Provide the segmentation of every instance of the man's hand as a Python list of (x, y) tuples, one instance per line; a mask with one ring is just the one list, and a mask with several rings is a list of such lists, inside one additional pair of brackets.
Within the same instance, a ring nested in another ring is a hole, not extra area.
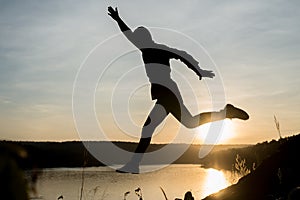
[(108, 8), (108, 15), (110, 15), (114, 20), (118, 20), (119, 18), (119, 16), (117, 6), (114, 10), (110, 5)]
[(209, 70), (205, 70), (201, 69), (200, 72), (199, 78), (201, 81), (202, 77), (205, 77), (212, 78), (216, 75), (212, 72), (214, 71)]

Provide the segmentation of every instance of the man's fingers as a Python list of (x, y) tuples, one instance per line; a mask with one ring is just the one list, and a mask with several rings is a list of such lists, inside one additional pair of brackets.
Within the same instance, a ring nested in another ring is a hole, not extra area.
[(118, 11), (117, 7), (115, 7), (115, 9), (110, 6), (108, 8), (108, 13), (109, 11), (111, 17), (111, 13), (112, 14), (116, 13), (117, 15)]
[(111, 13), (115, 12), (115, 10), (110, 6), (109, 8), (108, 6), (108, 11)]

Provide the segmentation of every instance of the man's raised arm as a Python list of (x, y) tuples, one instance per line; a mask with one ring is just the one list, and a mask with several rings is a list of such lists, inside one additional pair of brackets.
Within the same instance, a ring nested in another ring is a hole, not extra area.
[(111, 6), (109, 7), (108, 8), (108, 15), (112, 17), (112, 19), (113, 19), (117, 22), (120, 29), (127, 38), (128, 40), (134, 44), (133, 36), (133, 32), (132, 31), (119, 16), (117, 6), (114, 10)]
[(199, 65), (199, 62), (194, 59), (191, 55), (184, 51), (173, 48), (168, 48), (168, 51), (172, 53), (173, 57), (172, 55), (173, 58), (181, 60), (187, 67), (196, 73), (196, 74), (201, 81), (202, 77), (213, 78), (215, 75), (212, 71), (208, 70), (201, 69)]

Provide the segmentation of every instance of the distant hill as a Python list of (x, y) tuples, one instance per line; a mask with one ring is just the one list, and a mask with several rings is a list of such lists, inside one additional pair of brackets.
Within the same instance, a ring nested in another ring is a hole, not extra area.
[[(82, 142), (78, 141), (58, 142), (28, 142), (20, 141), (22, 142), (10, 141), (0, 141), (0, 146), (6, 145), (10, 145), (22, 148), (27, 152), (28, 156), (23, 163), (24, 168), (29, 168), (29, 169), (33, 166), (43, 168), (72, 167), (93, 166), (103, 166), (104, 164), (99, 161), (92, 156), (85, 148)], [(174, 163), (177, 164), (201, 164), (201, 161), (198, 156), (199, 150), (202, 145), (191, 145), (183, 155), (177, 159)], [(115, 145), (125, 150), (133, 152), (137, 145), (137, 143), (123, 142), (114, 142)], [(217, 152), (223, 150), (234, 148), (236, 149), (241, 148), (247, 145), (217, 145), (213, 148), (212, 152)], [(166, 145), (162, 144), (151, 144), (148, 149), (148, 151), (154, 151), (161, 148)], [(85, 142), (86, 144), (91, 145), (99, 145), (104, 146), (108, 144), (108, 142), (98, 142), (92, 141), (90, 142)], [(165, 160), (161, 159), (146, 164), (163, 164)], [(182, 144), (168, 144), (175, 148), (181, 148)], [(121, 164), (119, 163), (113, 163), (116, 164)]]
[[(240, 179), (237, 184), (235, 184), (219, 192), (206, 197), (204, 200), (268, 200), (300, 200), (300, 165), (299, 161), (300, 143), (300, 135), (284, 138), (277, 141), (266, 142), (255, 145), (254, 146), (236, 150), (228, 150), (212, 154), (206, 158), (206, 166), (221, 166), (225, 167), (226, 165), (222, 165), (221, 162), (226, 162), (222, 159), (222, 155), (229, 159), (236, 153), (242, 154), (245, 158), (251, 162), (258, 162), (256, 169), (249, 174)], [(222, 160), (216, 164), (216, 159), (220, 159)]]
[(234, 147), (225, 149), (222, 151), (216, 151), (212, 152), (202, 159), (200, 159), (200, 161), (203, 165), (203, 167), (208, 168), (212, 168), (226, 170), (232, 170), (233, 165), (235, 162), (236, 157), (238, 154), (241, 158), (246, 159), (246, 165), (248, 169), (252, 169), (253, 165), (257, 167), (258, 166), (268, 157), (275, 153), (276, 152), (281, 148), (282, 143), (289, 139), (282, 139), (279, 141), (273, 140), (269, 142), (266, 141), (255, 145), (250, 145), (246, 147), (242, 148), (236, 148)]

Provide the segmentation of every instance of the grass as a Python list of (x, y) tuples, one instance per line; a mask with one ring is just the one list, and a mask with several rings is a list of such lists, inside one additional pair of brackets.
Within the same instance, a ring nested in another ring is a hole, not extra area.
[[(232, 184), (235, 183), (241, 178), (245, 176), (250, 173), (251, 173), (251, 170), (247, 167), (246, 163), (246, 159), (241, 157), (239, 154), (237, 154), (235, 159), (235, 163), (233, 165), (231, 173), (231, 182)], [(252, 170), (255, 170), (255, 163), (253, 163), (252, 168)]]
[(280, 128), (280, 124), (275, 115), (274, 116), (274, 120), (277, 131), (279, 135), (279, 138), (282, 139)]

